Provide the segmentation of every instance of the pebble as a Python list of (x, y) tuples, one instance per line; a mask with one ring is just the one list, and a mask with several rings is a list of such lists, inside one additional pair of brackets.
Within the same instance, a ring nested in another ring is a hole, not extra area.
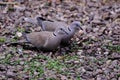
[(85, 72), (87, 71), (83, 68), (85, 67), (81, 67), (81, 71), (84, 72)]
[(75, 64), (79, 63), (79, 61), (74, 61)]
[(81, 55), (83, 52), (83, 50), (78, 50), (77, 55)]
[(107, 60), (106, 63), (106, 65), (109, 65), (111, 62), (111, 60)]
[(21, 32), (17, 32), (16, 34), (19, 38), (20, 36), (21, 38), (22, 34)]
[(120, 80), (120, 77), (117, 79)]
[(7, 76), (10, 77), (15, 77), (16, 75), (16, 74), (9, 70), (7, 72)]

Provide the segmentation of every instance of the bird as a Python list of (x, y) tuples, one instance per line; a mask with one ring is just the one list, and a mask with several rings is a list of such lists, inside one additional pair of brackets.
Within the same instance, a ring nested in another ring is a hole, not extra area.
[(57, 29), (53, 32), (45, 31), (37, 32), (33, 32), (26, 34), (24, 32), (24, 36), (25, 40), (23, 40), (16, 42), (14, 42), (19, 44), (19, 42), (21, 43), (25, 43), (23, 42), (28, 43), (29, 43), (33, 45), (35, 47), (44, 51), (50, 51), (54, 50), (60, 45), (61, 41), (64, 36), (64, 35), (68, 35), (68, 34), (63, 28), (59, 28)]
[(41, 28), (43, 31), (55, 31), (55, 29), (60, 28), (64, 28), (69, 26), (64, 22), (58, 21), (49, 20), (42, 17), (36, 17), (37, 23)]
[(83, 32), (83, 28), (79, 25), (81, 25), (79, 21), (76, 21), (72, 22), (66, 29), (65, 27), (65, 31), (69, 34), (68, 35), (64, 35), (64, 37), (62, 39), (61, 44), (68, 44), (71, 39), (77, 31), (82, 30)]
[(68, 32), (68, 35), (65, 35), (62, 40), (61, 43), (62, 44), (68, 44), (71, 39), (78, 30), (82, 30), (84, 33), (82, 26), (81, 28), (81, 23), (78, 21), (74, 21), (69, 25), (64, 22), (59, 21), (55, 21), (51, 20), (38, 16), (37, 17), (33, 19), (31, 18), (26, 18), (27, 23), (28, 22), (31, 22), (32, 23), (40, 26), (43, 32), (44, 31), (49, 31), (53, 32), (54, 31), (58, 28), (62, 28), (67, 31), (65, 32)]
[(74, 21), (69, 25), (65, 24), (67, 23), (56, 21), (50, 21), (46, 20), (41, 17), (38, 17), (36, 18), (39, 26), (41, 26), (42, 30), (45, 31), (53, 31), (57, 29), (58, 28), (63, 28), (67, 33), (68, 31), (68, 35), (65, 35), (62, 40), (61, 43), (63, 44), (67, 44), (69, 41), (74, 35), (77, 31), (82, 30), (84, 29), (81, 27), (81, 23), (78, 21)]

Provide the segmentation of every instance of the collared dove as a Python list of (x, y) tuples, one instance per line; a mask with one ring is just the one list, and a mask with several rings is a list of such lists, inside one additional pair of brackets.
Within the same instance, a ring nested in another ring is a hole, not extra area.
[(65, 44), (69, 42), (70, 40), (78, 30), (81, 30), (79, 29), (83, 30), (80, 25), (80, 22), (79, 21), (75, 21), (71, 23), (69, 27), (65, 28), (65, 31), (68, 32), (68, 35), (65, 35), (63, 38), (61, 42), (63, 43), (61, 44)]
[(46, 51), (46, 50), (50, 51), (48, 50), (53, 50), (57, 48), (60, 44), (62, 39), (65, 35), (69, 35), (68, 34), (63, 28), (59, 28), (57, 29), (53, 32), (45, 31), (38, 32), (34, 32), (27, 34), (22, 35), (25, 37), (25, 40), (22, 40), (11, 44), (29, 43), (30, 43), (34, 46), (38, 48), (42, 49)]
[(64, 28), (69, 26), (66, 24), (66, 23), (58, 21), (54, 21), (45, 19), (41, 17), (36, 17), (37, 23), (40, 27), (41, 25), (42, 30), (45, 31), (55, 31), (55, 29), (60, 28)]
[(40, 28), (44, 31), (55, 31), (55, 29), (60, 28), (62, 28), (68, 32), (68, 35), (63, 37), (62, 42), (63, 43), (68, 43), (69, 40), (74, 36), (75, 32), (81, 29), (82, 31), (83, 29), (82, 30), (81, 25), (79, 21), (74, 21), (69, 25), (63, 22), (48, 20), (46, 19), (41, 17), (37, 17), (34, 19), (30, 18), (26, 18), (27, 23), (28, 22), (32, 22), (30, 23), (36, 24), (42, 27)]
[(68, 35), (65, 35), (62, 40), (62, 43), (68, 43), (69, 40), (74, 36), (75, 32), (81, 29), (82, 30), (83, 30), (80, 25), (81, 25), (79, 21), (75, 21), (73, 22), (69, 25), (68, 25), (63, 22), (53, 21), (49, 21), (45, 20), (41, 17), (38, 17), (36, 18), (38, 22), (38, 25), (40, 25), (42, 29), (42, 30), (47, 31), (53, 31), (57, 29), (58, 28), (64, 28), (64, 30), (68, 32)]

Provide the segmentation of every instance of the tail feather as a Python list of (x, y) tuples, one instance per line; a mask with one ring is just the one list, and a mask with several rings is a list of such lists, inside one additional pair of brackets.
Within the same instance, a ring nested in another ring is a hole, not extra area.
[(36, 18), (37, 20), (38, 25), (42, 27), (43, 25), (42, 26), (42, 21), (45, 19), (41, 17), (38, 17)]
[(30, 43), (25, 39), (21, 40), (20, 40), (16, 42), (7, 42), (3, 43), (7, 45), (7, 46), (12, 45), (23, 45), (25, 43)]
[(45, 20), (47, 20), (41, 17), (37, 17), (36, 20), (37, 18), (37, 22), (40, 27), (41, 25), (42, 30), (46, 30), (45, 29), (43, 22)]

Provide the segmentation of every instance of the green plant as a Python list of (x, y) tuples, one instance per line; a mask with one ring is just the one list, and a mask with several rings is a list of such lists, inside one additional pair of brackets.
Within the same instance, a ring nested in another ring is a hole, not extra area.
[(80, 76), (77, 76), (76, 80), (81, 80)]
[(57, 80), (54, 78), (48, 78), (45, 80)]
[(55, 60), (53, 59), (49, 59), (46, 65), (47, 68), (51, 70), (51, 69), (54, 70), (58, 71), (59, 72), (63, 71), (64, 66), (65, 67), (64, 63), (63, 63), (56, 59)]
[[(24, 62), (24, 66), (27, 66), (24, 68), (24, 72), (29, 72), (29, 75), (32, 77), (31, 80), (36, 80), (41, 77), (43, 76), (44, 72), (44, 65), (40, 62), (39, 61), (40, 58), (43, 58), (39, 56), (41, 55), (33, 57), (30, 61), (28, 61)], [(33, 75), (34, 75), (34, 76), (33, 77)]]
[(25, 30), (25, 29), (18, 26), (17, 29), (18, 32), (24, 32)]
[(2, 43), (6, 41), (6, 39), (2, 37), (0, 39), (0, 43)]
[(5, 54), (5, 57), (0, 60), (0, 63), (3, 64), (10, 64), (11, 62), (11, 60), (10, 60), (13, 56), (14, 55), (7, 53), (9, 54)]
[(112, 51), (116, 52), (120, 52), (120, 45), (107, 45), (106, 48)]

